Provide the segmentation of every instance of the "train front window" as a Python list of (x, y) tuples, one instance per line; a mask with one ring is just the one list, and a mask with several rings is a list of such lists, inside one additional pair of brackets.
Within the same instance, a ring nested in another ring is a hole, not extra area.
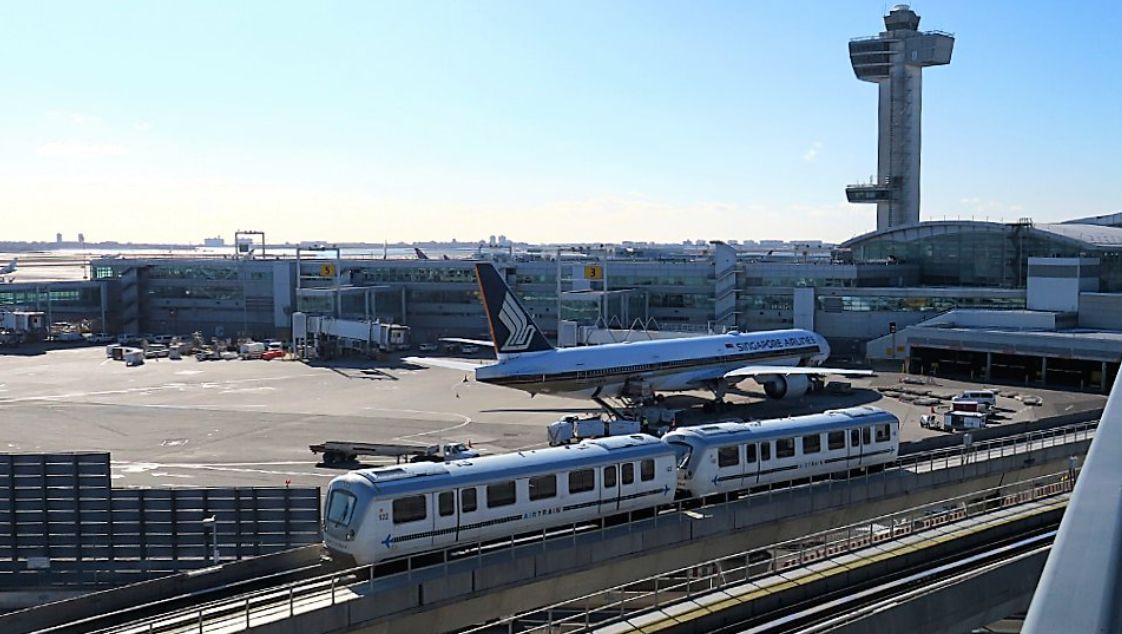
[(692, 452), (692, 447), (688, 444), (677, 442), (669, 442), (675, 453), (677, 461), (677, 465), (679, 469), (685, 469), (690, 459)]
[(328, 501), (327, 508), (326, 519), (334, 524), (338, 526), (345, 526), (349, 524), (352, 518), (357, 501), (356, 497), (352, 493), (342, 490), (336, 490), (331, 493)]

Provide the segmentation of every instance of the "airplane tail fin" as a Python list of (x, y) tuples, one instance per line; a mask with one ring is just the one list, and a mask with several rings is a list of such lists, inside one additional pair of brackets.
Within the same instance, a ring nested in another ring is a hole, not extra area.
[(429, 260), (430, 258), (418, 247), (414, 247), (415, 254), (418, 260)]
[(477, 263), (475, 267), (481, 295), (495, 348), (498, 354), (516, 354), (549, 350), (554, 348), (545, 338), (529, 314), (495, 268), (492, 263)]

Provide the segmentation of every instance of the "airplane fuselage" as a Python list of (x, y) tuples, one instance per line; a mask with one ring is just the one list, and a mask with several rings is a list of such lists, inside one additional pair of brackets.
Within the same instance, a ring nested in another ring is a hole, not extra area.
[(500, 357), (498, 363), (475, 370), (475, 380), (536, 393), (544, 393), (576, 398), (629, 396), (639, 384), (654, 392), (695, 390), (716, 385), (726, 373), (747, 365), (818, 366), (829, 356), (829, 346), (821, 336), (802, 328), (674, 339), (668, 339), (551, 350)]

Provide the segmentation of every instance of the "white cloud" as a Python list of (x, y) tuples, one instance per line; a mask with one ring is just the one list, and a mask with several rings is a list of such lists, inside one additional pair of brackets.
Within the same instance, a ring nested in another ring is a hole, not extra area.
[(153, 128), (152, 124), (146, 121), (142, 121), (133, 124), (133, 129), (137, 131), (144, 132), (148, 132)]
[(37, 153), (41, 156), (52, 158), (98, 158), (117, 157), (126, 155), (129, 151), (124, 146), (113, 143), (90, 143), (57, 141), (46, 143), (38, 148)]
[(823, 147), (823, 143), (819, 141), (816, 141), (804, 152), (802, 157), (805, 162), (811, 162), (815, 160)]

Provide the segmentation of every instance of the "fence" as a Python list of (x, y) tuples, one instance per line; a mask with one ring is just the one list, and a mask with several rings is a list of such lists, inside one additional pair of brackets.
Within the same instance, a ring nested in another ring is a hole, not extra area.
[[(284, 550), (320, 541), (320, 492), (318, 488), (235, 488), (112, 489), (109, 453), (60, 453), (56, 454), (0, 454), (0, 587), (27, 587), (79, 584), (112, 584), (136, 581), (168, 573), (210, 565), (216, 541), (219, 561), (230, 561)], [(213, 516), (216, 536), (209, 535), (202, 520)]]

